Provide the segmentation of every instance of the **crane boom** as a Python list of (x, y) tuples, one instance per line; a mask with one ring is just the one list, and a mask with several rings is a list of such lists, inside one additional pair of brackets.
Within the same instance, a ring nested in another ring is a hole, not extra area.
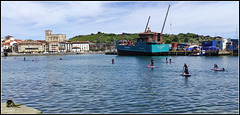
[(165, 18), (162, 29), (160, 35), (160, 39), (159, 43), (162, 43), (162, 34), (165, 24), (167, 17), (170, 6), (170, 4), (169, 4), (167, 12)]
[(150, 18), (150, 16), (149, 16), (145, 29), (144, 33), (145, 31), (146, 33), (146, 29), (147, 29)]
[(167, 17), (169, 11), (170, 5), (171, 4), (169, 4), (167, 12), (165, 18), (161, 32), (162, 33), (164, 28)]

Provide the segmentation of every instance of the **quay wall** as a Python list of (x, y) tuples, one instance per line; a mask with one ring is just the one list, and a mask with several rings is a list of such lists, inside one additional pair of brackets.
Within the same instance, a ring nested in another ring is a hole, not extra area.
[[(72, 55), (87, 54), (103, 54), (105, 53), (105, 55), (118, 55), (118, 53), (116, 52), (83, 52), (81, 53), (30, 53), (32, 54), (28, 53), (8, 53), (7, 52), (7, 56), (34, 56), (49, 55)], [(187, 56), (191, 54), (197, 53), (199, 52), (193, 51), (170, 51), (166, 54), (169, 56)], [(209, 54), (208, 56), (224, 55), (232, 55), (230, 56), (234, 55), (234, 56), (238, 55), (238, 53), (228, 52), (221, 52), (217, 53), (213, 52), (205, 52)], [(6, 54), (6, 53), (4, 54), (5, 53), (1, 53), (1, 57), (4, 57)]]
[[(84, 52), (80, 53), (30, 53), (32, 54), (28, 53), (23, 54), (25, 53), (7, 53), (7, 56), (35, 56), (50, 55), (72, 55), (87, 54), (102, 54), (105, 52)], [(1, 53), (1, 57), (4, 57), (6, 55), (3, 53)]]
[[(191, 54), (195, 54), (200, 52), (194, 51), (170, 51), (167, 53), (163, 55), (170, 56), (187, 56)], [(216, 51), (206, 51), (205, 54), (206, 52), (207, 56), (215, 56), (228, 55), (232, 55), (230, 56), (235, 55), (239, 55), (237, 54), (233, 54), (232, 52), (224, 51), (214, 52)], [(118, 53), (116, 52), (105, 52), (106, 55), (118, 55)]]

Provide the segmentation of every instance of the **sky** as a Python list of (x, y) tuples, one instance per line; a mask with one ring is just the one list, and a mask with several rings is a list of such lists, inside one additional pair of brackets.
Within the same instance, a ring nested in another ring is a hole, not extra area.
[(52, 34), (66, 34), (66, 40), (78, 35), (88, 35), (92, 33), (96, 34), (99, 31), (105, 33), (113, 33), (117, 34), (126, 33), (139, 33), (144, 32), (148, 17), (151, 16), (148, 26), (149, 26), (152, 32), (161, 32), (163, 24), (169, 4), (171, 5), (169, 11), (164, 29), (162, 34), (172, 34), (176, 35), (180, 33), (192, 33), (200, 35), (220, 36), (224, 38), (238, 39), (239, 33), (239, 1), (1, 1), (1, 39), (8, 35), (12, 36), (16, 39), (27, 40), (25, 39), (40, 40), (45, 40), (45, 30), (52, 30)]

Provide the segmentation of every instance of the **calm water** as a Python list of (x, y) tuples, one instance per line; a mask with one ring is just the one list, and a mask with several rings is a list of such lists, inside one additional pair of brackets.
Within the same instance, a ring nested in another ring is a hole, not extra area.
[[(237, 56), (218, 56), (207, 57), (173, 56), (122, 56), (98, 54), (85, 54), (83, 55), (47, 56), (25, 56), (27, 61), (23, 61), (23, 56), (17, 56), (17, 60), (12, 57), (3, 58), (1, 63), (2, 67), (1, 82), (2, 89), (1, 94), (2, 98), (1, 102), (6, 102), (6, 98), (11, 98), (16, 103), (22, 104), (43, 111), (43, 113), (238, 113), (239, 111), (239, 61)], [(179, 76), (182, 72), (184, 63), (189, 64), (189, 71), (192, 76), (188, 77)], [(226, 68), (224, 72), (211, 70), (216, 62), (220, 68)], [(155, 65), (160, 67), (151, 69), (146, 67), (150, 62), (152, 57)], [(170, 64), (164, 63), (166, 57), (171, 58), (174, 63)], [(110, 63), (113, 57), (115, 60), (115, 64)], [(36, 58), (40, 61), (31, 61)], [(58, 59), (63, 57), (63, 61)]]

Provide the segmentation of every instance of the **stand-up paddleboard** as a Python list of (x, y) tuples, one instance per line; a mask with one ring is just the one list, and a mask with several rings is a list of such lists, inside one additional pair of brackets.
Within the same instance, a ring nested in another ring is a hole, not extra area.
[(147, 67), (152, 68), (158, 68), (158, 66), (149, 66), (149, 63)]
[(219, 71), (225, 71), (225, 69), (212, 69), (210, 70)]
[(183, 73), (182, 76), (186, 76), (187, 77), (191, 76), (191, 74), (189, 74)]

